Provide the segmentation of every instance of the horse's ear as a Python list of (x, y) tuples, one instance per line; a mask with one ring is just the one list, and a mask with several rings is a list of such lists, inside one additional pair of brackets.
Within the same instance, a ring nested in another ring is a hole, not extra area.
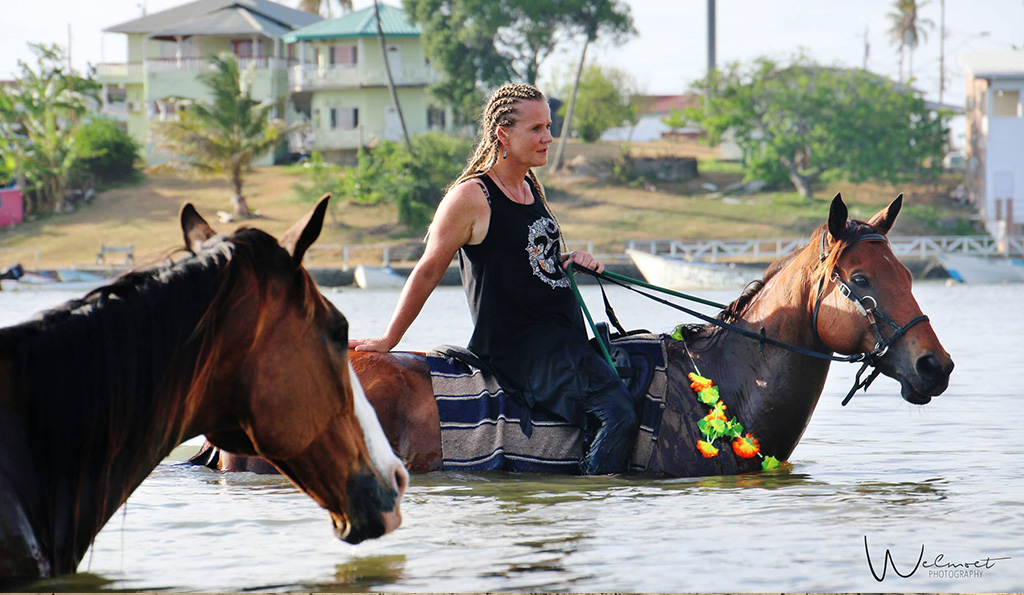
[(185, 203), (181, 208), (179, 215), (181, 225), (186, 249), (194, 253), (199, 251), (203, 242), (215, 236), (216, 234), (206, 221), (197, 211), (191, 203)]
[(828, 222), (828, 230), (834, 240), (840, 240), (847, 225), (848, 214), (848, 210), (841, 197), (841, 193), (837, 193), (831, 204)]
[(281, 240), (281, 245), (291, 254), (293, 263), (298, 266), (301, 262), (305, 252), (314, 242), (320, 234), (331, 195), (329, 193), (323, 195), (315, 207), (305, 216), (293, 225), (285, 234)]
[(890, 231), (895, 220), (902, 207), (903, 195), (901, 192), (890, 204), (889, 206), (881, 210), (870, 219), (869, 224), (885, 234)]

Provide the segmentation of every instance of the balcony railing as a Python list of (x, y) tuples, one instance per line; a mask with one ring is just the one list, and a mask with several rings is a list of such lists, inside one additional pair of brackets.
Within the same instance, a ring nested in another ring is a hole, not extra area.
[[(183, 57), (179, 58), (158, 58), (148, 59), (142, 62), (116, 63), (106, 63), (97, 65), (97, 75), (106, 78), (133, 77), (141, 77), (145, 74), (189, 71), (194, 72), (203, 72), (210, 69), (212, 61), (207, 57)], [(295, 60), (265, 56), (260, 57), (238, 58), (240, 71), (253, 67), (257, 70), (282, 70), (295, 63)]]
[[(336, 88), (382, 86), (387, 85), (387, 76), (384, 70), (370, 70), (360, 66), (338, 65), (325, 67), (311, 64), (293, 65), (289, 70), (289, 82), (292, 88), (297, 91), (324, 88)], [(406, 65), (392, 72), (392, 76), (396, 85), (425, 85), (436, 81), (436, 73), (428, 66)]]
[(97, 66), (97, 75), (101, 77), (115, 78), (116, 77), (141, 77), (144, 72), (144, 62), (130, 62), (128, 63), (102, 63)]
[(382, 137), (381, 132), (359, 126), (353, 129), (337, 130), (294, 131), (290, 134), (288, 139), (290, 151), (301, 153), (317, 150), (342, 150), (357, 149), (364, 146), (375, 138)]

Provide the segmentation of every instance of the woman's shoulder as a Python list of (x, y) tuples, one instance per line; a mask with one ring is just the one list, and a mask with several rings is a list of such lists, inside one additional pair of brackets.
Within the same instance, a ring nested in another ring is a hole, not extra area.
[(490, 201), (490, 191), (484, 179), (485, 174), (468, 178), (459, 182), (451, 187), (448, 191), (446, 197), (452, 197), (453, 200), (467, 200), (475, 202), (481, 200), (485, 200), (488, 204)]

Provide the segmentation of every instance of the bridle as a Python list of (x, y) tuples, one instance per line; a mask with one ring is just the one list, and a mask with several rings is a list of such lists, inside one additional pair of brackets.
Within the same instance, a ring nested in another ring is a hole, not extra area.
[[(841, 276), (837, 265), (827, 279), (835, 284), (840, 294), (853, 302), (858, 312), (868, 320), (876, 338), (876, 343), (872, 350), (863, 354), (863, 364), (856, 375), (854, 385), (842, 402), (843, 407), (850, 401), (858, 389), (866, 389), (880, 373), (878, 366), (879, 361), (886, 353), (891, 345), (903, 336), (913, 325), (930, 320), (927, 315), (921, 314), (913, 318), (902, 326), (898, 325), (880, 308), (876, 299), (870, 295), (860, 295)], [(820, 278), (812, 318), (812, 327), (815, 338), (819, 344), (824, 344), (818, 332), (818, 319), (820, 307), (823, 299), (826, 274)], [(876, 241), (888, 243), (888, 239), (884, 234), (870, 233), (859, 236), (853, 243)], [(823, 231), (819, 251), (819, 261), (824, 262), (828, 256), (827, 245), (828, 231)], [(894, 332), (888, 337), (883, 337), (879, 321), (888, 326)], [(868, 377), (861, 381), (861, 377), (868, 367), (873, 368)]]

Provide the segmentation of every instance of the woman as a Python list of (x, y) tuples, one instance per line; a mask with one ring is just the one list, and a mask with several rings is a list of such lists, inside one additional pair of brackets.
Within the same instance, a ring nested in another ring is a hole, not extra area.
[(551, 137), (550, 111), (543, 94), (531, 85), (508, 84), (493, 92), (482, 113), (480, 140), (463, 173), (451, 186), (438, 207), (428, 233), (424, 253), (408, 278), (385, 334), (376, 338), (350, 341), (350, 347), (362, 350), (387, 352), (397, 345), (444, 274), (456, 253), (475, 325), (468, 349), (492, 368), (503, 388), (531, 408), (542, 407), (583, 428), (590, 441), (580, 467), (585, 475), (625, 471), (638, 423), (634, 402), (615, 372), (588, 344), (582, 316), (565, 271), (569, 262), (602, 272), (604, 266), (586, 251), (561, 255), (561, 233), (532, 168), (546, 165)]

